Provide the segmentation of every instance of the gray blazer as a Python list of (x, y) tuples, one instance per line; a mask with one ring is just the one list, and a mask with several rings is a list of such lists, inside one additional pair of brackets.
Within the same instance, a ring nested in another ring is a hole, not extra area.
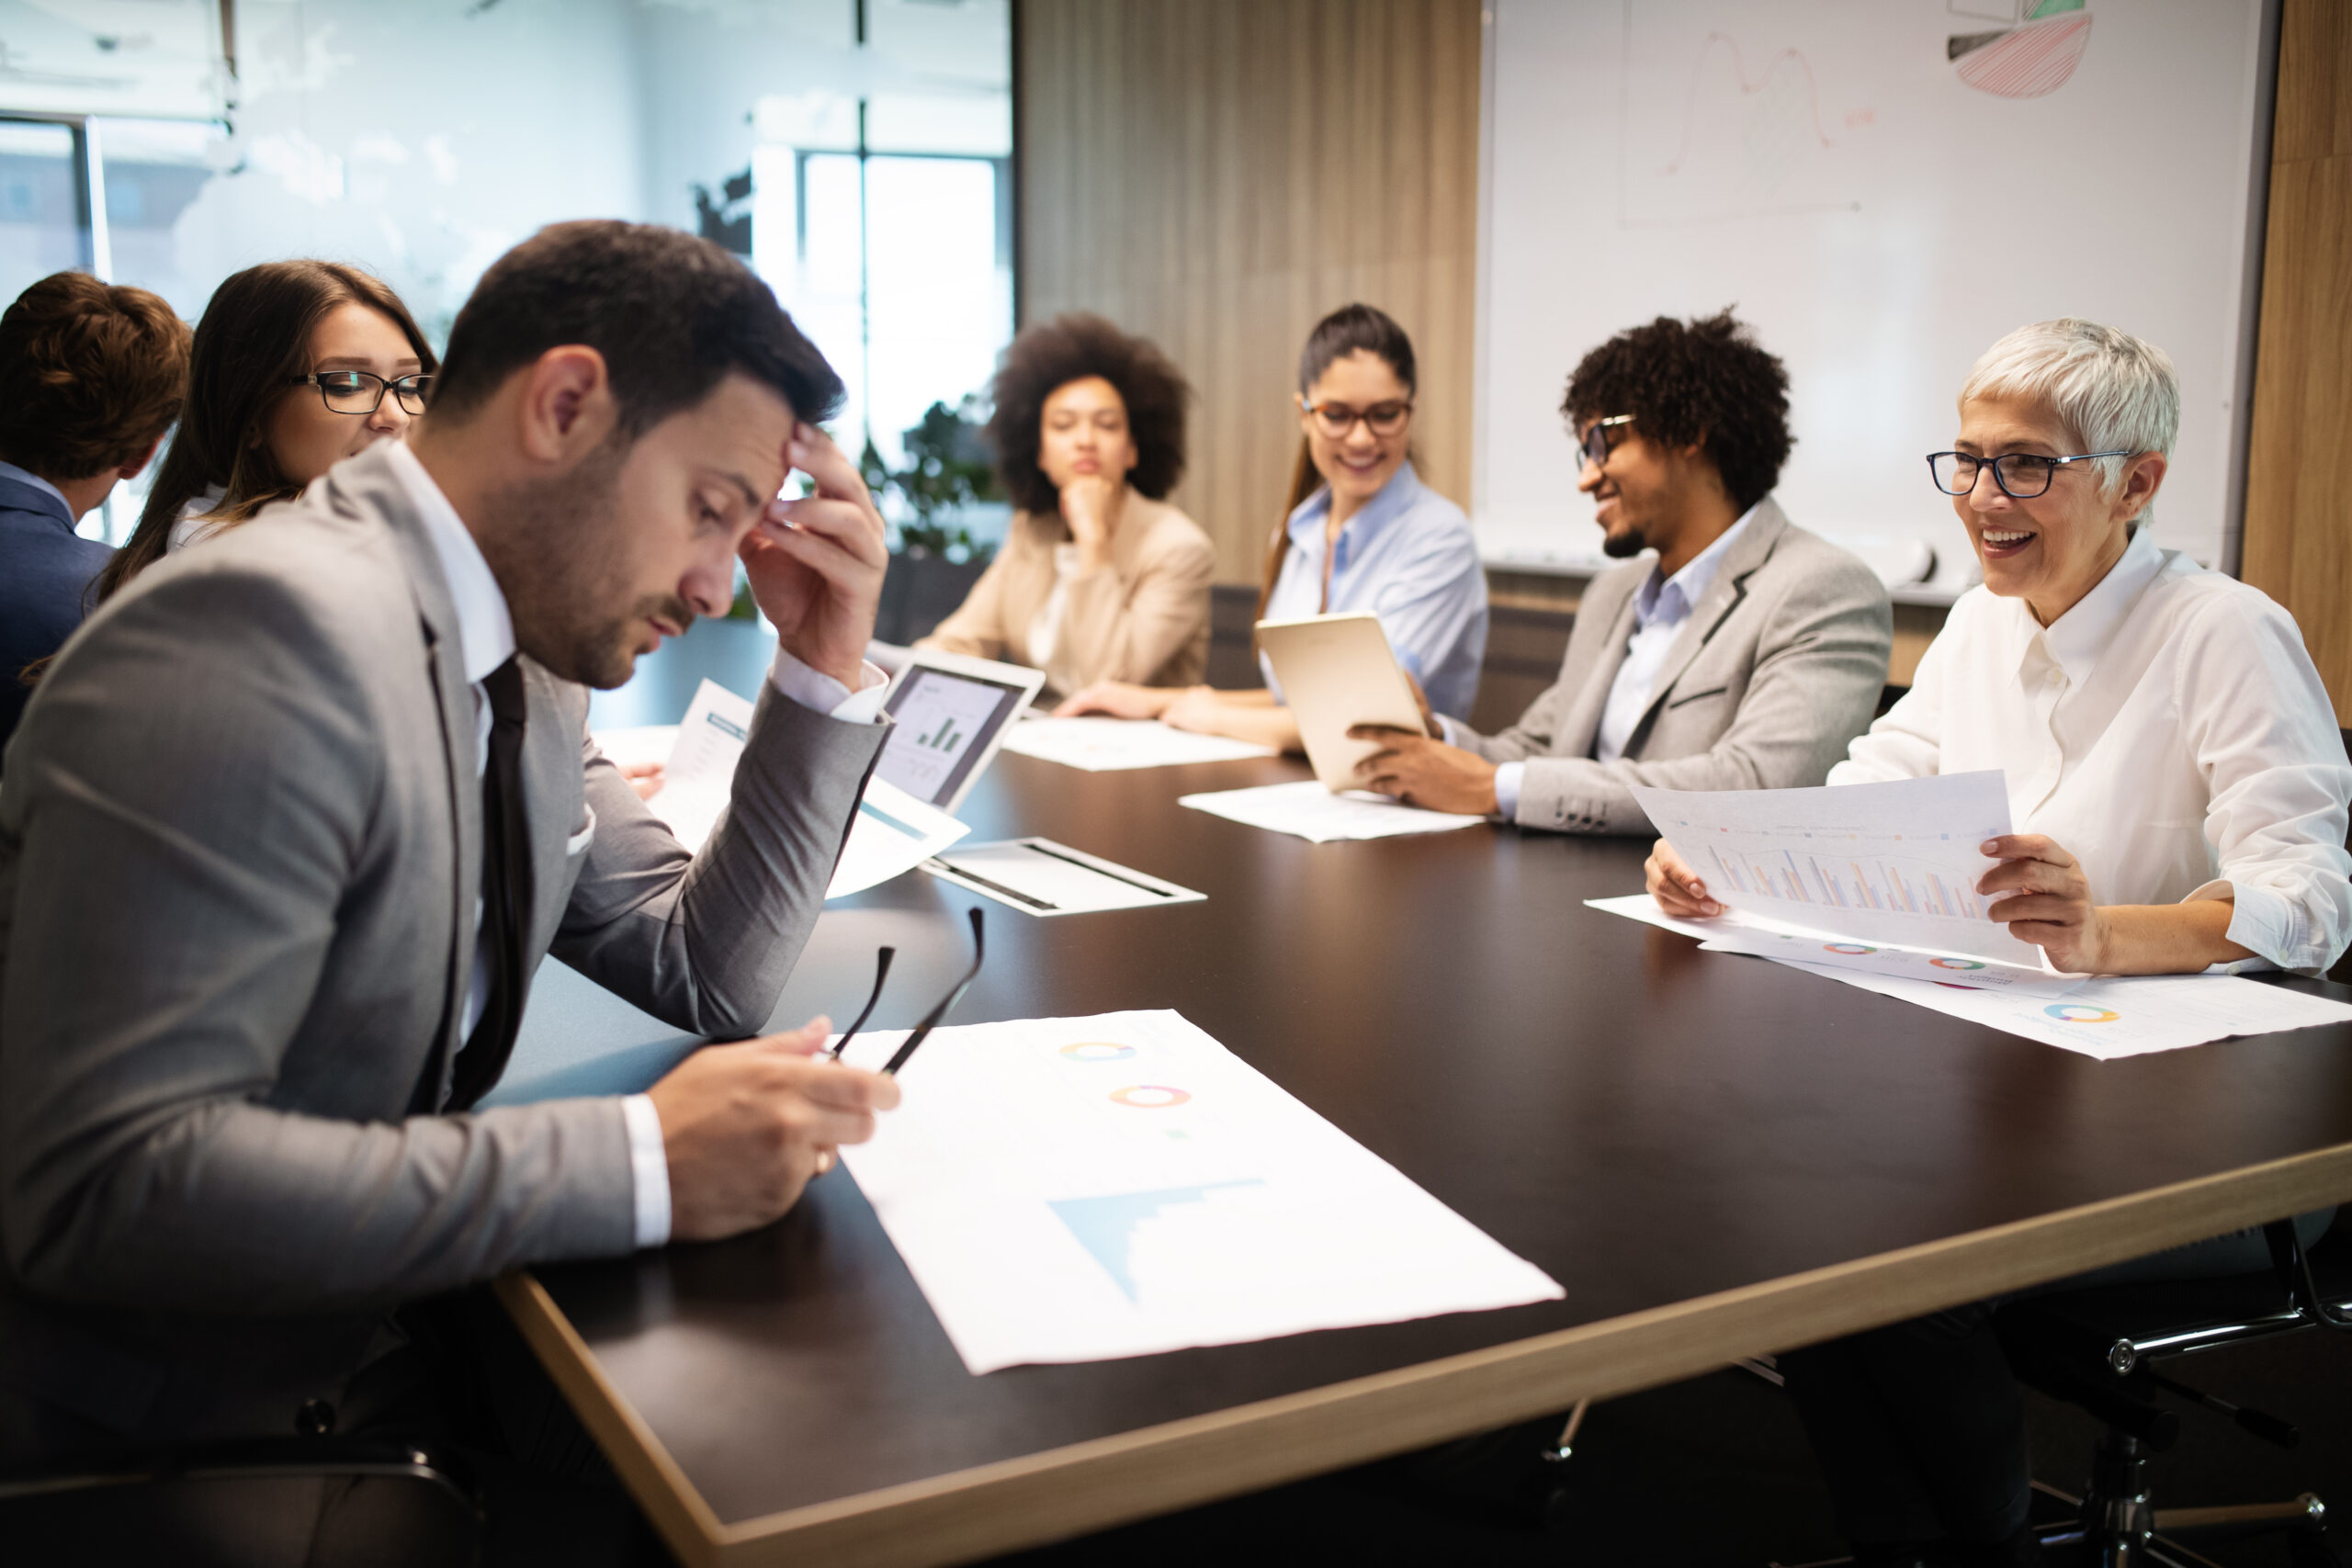
[[(443, 1115), (476, 938), (481, 831), (473, 700), (460, 667), (453, 604), (434, 548), (381, 453), (344, 462), (301, 498), (150, 570), (90, 620), (45, 676), (10, 750), (0, 800), (0, 1452), (40, 1447), (57, 1415), (131, 1439), (287, 1432), (302, 1401), (336, 1398), (390, 1304), (530, 1263), (623, 1253), (634, 1245), (633, 1185), (620, 1101), (605, 1098)], [(888, 727), (841, 723), (763, 691), (729, 810), (699, 856), (690, 856), (586, 739), (586, 692), (525, 660), (528, 712), (523, 770), (536, 876), (528, 954), (550, 953), (683, 1032), (741, 1036), (764, 1026), (817, 916), (857, 796)]]
[(1525, 761), (1516, 820), (1521, 827), (1603, 834), (1647, 834), (1652, 827), (1632, 796), (1630, 784), (1695, 791), (1815, 786), (1871, 720), (1888, 672), (1893, 623), (1887, 592), (1862, 561), (1790, 523), (1774, 500), (1764, 499), (1669, 649), (1623, 757), (1606, 764), (1592, 759), (1596, 732), (1634, 627), (1634, 601), (1654, 563), (1634, 561), (1594, 579), (1582, 596), (1559, 678), (1509, 730), (1490, 738), (1455, 732), (1464, 746), (1495, 762)]

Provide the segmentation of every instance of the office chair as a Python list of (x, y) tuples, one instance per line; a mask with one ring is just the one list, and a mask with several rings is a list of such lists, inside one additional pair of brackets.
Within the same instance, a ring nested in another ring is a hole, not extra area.
[(2168, 1450), (2179, 1433), (2179, 1416), (2158, 1395), (2228, 1416), (2252, 1438), (2290, 1450), (2300, 1438), (2289, 1421), (2199, 1392), (2160, 1370), (2198, 1352), (2319, 1328), (2352, 1334), (2352, 1225), (2338, 1225), (2306, 1252), (2289, 1221), (2265, 1226), (2274, 1265), (2268, 1271), (2226, 1278), (2060, 1292), (2014, 1302), (1996, 1314), (1995, 1325), (2015, 1372), (2028, 1385), (2086, 1411), (2105, 1425), (2086, 1492), (2078, 1500), (2037, 1483), (2036, 1489), (2075, 1507), (2075, 1516), (2039, 1530), (2045, 1546), (2074, 1545), (2078, 1562), (2102, 1568), (2196, 1568), (2210, 1562), (2186, 1544), (2285, 1531), (2294, 1568), (2339, 1568), (2324, 1536), (2326, 1511), (2321, 1498), (2307, 1493), (2290, 1501), (2178, 1509), (2155, 1507), (2146, 1471), (2149, 1456)]
[(187, 1568), (399, 1568), (422, 1562), (459, 1568), (479, 1561), (483, 1537), (482, 1514), (470, 1480), (449, 1461), (412, 1444), (319, 1436), (194, 1446), (0, 1475), (0, 1538), (11, 1561), (128, 1568), (167, 1562)]

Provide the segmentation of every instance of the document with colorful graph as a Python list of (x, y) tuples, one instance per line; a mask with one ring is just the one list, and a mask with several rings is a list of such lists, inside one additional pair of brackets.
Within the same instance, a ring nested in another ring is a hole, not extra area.
[(1931, 982), (1798, 964), (1834, 979), (2041, 1043), (2104, 1060), (2188, 1047), (2226, 1038), (2285, 1032), (2352, 1021), (2352, 1006), (2271, 983), (2214, 974), (2089, 979), (2060, 999), (1972, 987), (1960, 980)]
[[(843, 1149), (843, 1157), (969, 1371), (976, 1375), (1019, 1364), (1097, 1360), (1559, 1299), (1564, 1291), (1172, 1010), (940, 1028), (899, 1074), (902, 1106), (883, 1117), (873, 1142)], [(879, 1066), (903, 1036), (885, 1032), (854, 1041), (849, 1059)]]
[(1996, 863), (1978, 852), (1982, 841), (2011, 831), (2005, 776), (1997, 770), (1844, 786), (1758, 791), (1685, 792), (1634, 786), (1632, 791), (1657, 830), (1702, 879), (1710, 895), (1732, 908), (1788, 929), (1881, 947), (1896, 947), (2043, 969), (2041, 952), (1988, 918), (1988, 900), (1974, 892), (1975, 882)]

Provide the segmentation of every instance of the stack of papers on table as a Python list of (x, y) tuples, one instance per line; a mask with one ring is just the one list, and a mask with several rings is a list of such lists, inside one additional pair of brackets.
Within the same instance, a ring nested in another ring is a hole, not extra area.
[[(699, 852), (729, 803), (735, 770), (746, 742), (754, 710), (752, 703), (707, 679), (701, 684), (684, 721), (673, 731), (661, 789), (645, 803), (690, 852)], [(869, 778), (827, 894), (828, 899), (861, 891), (904, 874), (968, 834), (969, 827), (876, 776)], [(598, 744), (617, 762), (642, 761), (666, 726), (599, 734)]]
[(1002, 750), (1091, 772), (1137, 769), (1276, 756), (1274, 749), (1228, 738), (1179, 730), (1155, 720), (1126, 720), (1098, 716), (1064, 717), (1032, 716), (1014, 726), (1002, 741)]
[(1902, 950), (1760, 931), (1735, 915), (1698, 922), (1666, 915), (1646, 893), (1587, 901), (1589, 907), (1695, 937), (1710, 951), (1757, 954), (1800, 970), (2101, 1060), (2180, 1048), (2235, 1036), (2286, 1031), (2352, 1021), (2352, 1006), (2272, 985), (2219, 974), (2138, 977), (2055, 976), (1947, 955), (1930, 957)]
[(1319, 781), (1309, 781), (1180, 796), (1178, 804), (1251, 826), (1298, 836), (1316, 842), (1437, 832), (1476, 826), (1487, 820), (1482, 816), (1448, 814), (1410, 807), (1382, 795), (1358, 791), (1332, 794)]
[[(1563, 1290), (1171, 1010), (940, 1028), (899, 1074), (902, 1106), (880, 1118), (874, 1139), (842, 1155), (970, 1372), (1025, 1363), (1088, 1361), (1560, 1299)], [(847, 1057), (869, 1068), (886, 1061), (903, 1035), (859, 1036)]]

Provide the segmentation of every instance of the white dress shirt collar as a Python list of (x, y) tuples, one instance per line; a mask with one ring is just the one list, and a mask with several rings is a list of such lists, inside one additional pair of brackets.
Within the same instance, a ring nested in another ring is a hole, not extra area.
[(517, 651), (509, 605), (469, 530), (424, 466), (402, 441), (387, 442), (387, 461), (414, 505), (444, 572), (457, 618), (461, 665), (468, 683), (478, 684)]
[[(2048, 627), (2038, 628), (2044, 650), (2072, 682), (2079, 686), (2116, 636), (2143, 591), (2165, 568), (2165, 559), (2144, 527), (2133, 528), (2125, 550), (2095, 587)], [(2014, 602), (2030, 627), (2033, 620), (2022, 599)]]

